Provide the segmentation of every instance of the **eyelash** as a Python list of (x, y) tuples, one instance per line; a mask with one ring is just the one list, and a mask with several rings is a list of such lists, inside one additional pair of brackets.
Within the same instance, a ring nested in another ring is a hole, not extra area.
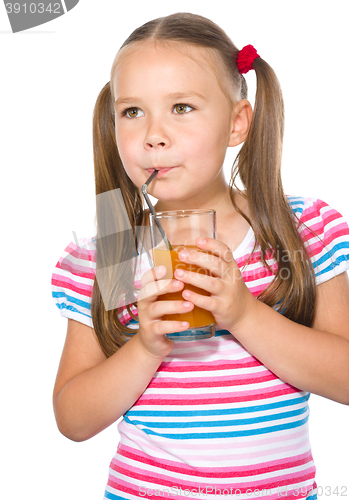
[[(128, 118), (132, 119), (131, 117), (127, 116), (127, 112), (133, 109), (141, 109), (139, 108), (135, 106), (136, 107), (130, 107), (126, 108), (121, 112), (121, 116), (125, 116)], [(196, 109), (193, 105), (190, 105), (186, 103), (178, 103), (173, 106), (173, 110), (178, 106), (185, 106), (191, 108), (191, 109), (189, 112)], [(186, 113), (174, 113), (177, 114), (188, 114), (188, 112)]]

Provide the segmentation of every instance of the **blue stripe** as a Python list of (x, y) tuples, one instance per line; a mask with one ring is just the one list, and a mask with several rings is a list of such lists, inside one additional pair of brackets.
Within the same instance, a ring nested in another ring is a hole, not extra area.
[[(70, 296), (63, 292), (57, 292), (53, 291), (52, 294), (53, 299), (66, 298), (67, 302), (71, 303), (89, 310), (91, 309), (91, 305), (89, 302), (83, 301), (82, 300), (75, 297)], [(56, 303), (57, 307), (60, 309), (65, 308), (69, 309), (71, 308), (67, 307), (65, 303)], [(81, 311), (76, 311), (79, 312)]]
[(294, 399), (276, 402), (270, 404), (250, 406), (250, 407), (235, 408), (212, 410), (181, 410), (167, 411), (161, 410), (138, 410), (134, 408), (130, 410), (125, 414), (128, 416), (135, 416), (174, 417), (187, 417), (202, 416), (225, 415), (234, 415), (244, 413), (251, 413), (275, 409), (305, 403), (309, 400), (310, 395), (309, 393), (303, 397), (298, 397)]
[(189, 433), (183, 434), (175, 433), (171, 434), (159, 433), (146, 428), (142, 429), (146, 434), (153, 435), (170, 439), (182, 440), (195, 439), (208, 439), (246, 437), (255, 435), (266, 434), (280, 431), (288, 429), (292, 429), (303, 426), (308, 420), (308, 416), (304, 419), (280, 425), (263, 428), (245, 430), (237, 431), (221, 432), (199, 433)]
[(66, 310), (72, 311), (72, 312), (80, 314), (87, 317), (91, 319), (91, 315), (83, 313), (82, 311), (76, 309), (75, 307), (64, 304), (56, 304), (57, 306), (61, 311), (65, 309)]
[(298, 416), (304, 414), (308, 410), (307, 406), (299, 409), (292, 411), (257, 417), (252, 418), (228, 420), (206, 421), (191, 421), (177, 422), (159, 421), (152, 422), (136, 420), (131, 420), (125, 414), (124, 419), (128, 424), (139, 425), (151, 428), (189, 428), (212, 427), (234, 426), (255, 424), (263, 422), (268, 422)]
[(139, 321), (135, 320), (132, 318), (131, 319), (127, 324), (129, 325), (130, 324), (139, 324)]
[[(349, 260), (349, 255), (342, 255), (338, 256), (334, 259), (331, 259), (331, 258), (330, 254), (327, 253), (327, 254), (317, 261), (316, 260), (313, 264), (314, 269), (318, 268), (317, 267), (330, 259), (332, 260), (331, 261), (330, 265), (320, 271), (316, 272), (316, 276), (321, 276), (319, 275), (325, 274), (341, 264), (343, 262), (345, 262)], [(344, 244), (346, 245), (343, 244), (343, 248), (348, 248), (349, 250), (349, 243)], [(337, 248), (339, 245), (336, 245)]]
[(303, 197), (293, 196), (287, 196), (288, 201), (291, 206), (296, 205), (300, 205), (304, 206), (305, 204), (304, 198)]
[(299, 218), (303, 214), (304, 208), (304, 201), (303, 203), (297, 202), (298, 203), (294, 202), (296, 203), (290, 203), (291, 208), (294, 214)]
[[(227, 336), (231, 336), (231, 333), (227, 330), (216, 330), (214, 337), (222, 336), (226, 335)], [(128, 326), (132, 324), (137, 324), (138, 326), (139, 322), (136, 320), (134, 320), (133, 318), (128, 321), (126, 325), (127, 326)]]
[(110, 492), (106, 491), (105, 490), (104, 497), (110, 500), (128, 500), (124, 497), (121, 497)]
[(215, 335), (215, 337), (226, 335), (232, 336), (231, 335), (231, 333), (227, 330), (216, 330)]

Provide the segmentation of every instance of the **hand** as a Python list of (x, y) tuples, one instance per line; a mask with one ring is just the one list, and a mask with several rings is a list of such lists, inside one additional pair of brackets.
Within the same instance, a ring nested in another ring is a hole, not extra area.
[(162, 358), (169, 354), (173, 347), (173, 342), (166, 337), (165, 334), (174, 332), (183, 331), (189, 328), (189, 322), (171, 321), (163, 321), (162, 318), (165, 314), (176, 314), (185, 313), (192, 310), (195, 306), (191, 303), (183, 300), (158, 300), (159, 296), (164, 294), (177, 292), (183, 289), (184, 285), (183, 282), (172, 279), (162, 279), (166, 274), (166, 266), (159, 266), (145, 272), (141, 280), (141, 290), (138, 299), (138, 307), (139, 329), (137, 334), (144, 348), (153, 356)]
[(197, 306), (212, 312), (216, 321), (217, 329), (226, 329), (233, 334), (246, 320), (253, 310), (256, 303), (255, 299), (245, 284), (240, 271), (231, 251), (227, 245), (217, 240), (208, 238), (204, 239), (200, 238), (196, 242), (199, 249), (212, 253), (212, 255), (195, 250), (182, 250), (179, 254), (180, 260), (189, 264), (193, 264), (205, 270), (207, 274), (204, 274), (177, 269), (174, 274), (175, 278), (183, 282), (200, 288), (209, 292), (211, 296), (204, 296), (185, 289), (182, 294), (184, 298)]

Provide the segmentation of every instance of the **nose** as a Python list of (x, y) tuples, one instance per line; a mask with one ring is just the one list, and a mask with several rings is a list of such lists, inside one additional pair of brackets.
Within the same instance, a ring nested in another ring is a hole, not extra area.
[(144, 143), (144, 147), (149, 150), (155, 148), (165, 148), (169, 146), (171, 142), (168, 134), (165, 130), (163, 125), (158, 121), (153, 121), (149, 126), (146, 132)]

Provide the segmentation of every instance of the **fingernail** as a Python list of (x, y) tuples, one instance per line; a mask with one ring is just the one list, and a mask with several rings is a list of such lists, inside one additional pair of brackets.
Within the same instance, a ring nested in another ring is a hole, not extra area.
[(198, 244), (200, 245), (204, 245), (206, 243), (206, 239), (202, 238), (199, 238), (197, 241)]
[(182, 282), (176, 281), (174, 281), (173, 286), (176, 287), (180, 287), (181, 283)]
[(177, 269), (175, 272), (176, 276), (181, 277), (185, 276), (184, 275), (184, 271), (180, 269)]
[(178, 255), (179, 255), (179, 258), (186, 259), (188, 257), (189, 253), (187, 250), (183, 250), (181, 251), (180, 251)]
[(156, 272), (158, 273), (156, 274), (160, 276), (163, 275), (166, 271), (166, 267), (162, 265), (160, 266), (158, 266)]
[(184, 302), (183, 305), (185, 308), (190, 308), (191, 307), (191, 303), (189, 302)]

